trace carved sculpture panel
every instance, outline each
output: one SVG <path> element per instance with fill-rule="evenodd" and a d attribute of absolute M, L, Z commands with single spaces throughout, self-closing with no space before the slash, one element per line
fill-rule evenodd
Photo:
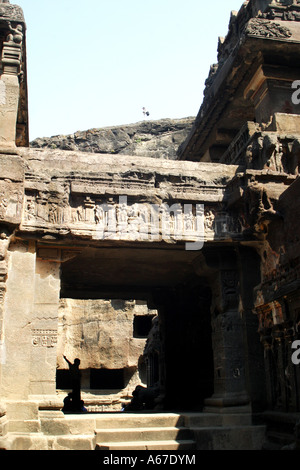
<path fill-rule="evenodd" d="M 112 198 L 70 195 L 67 186 L 63 192 L 54 194 L 45 192 L 27 191 L 25 201 L 22 227 L 27 230 L 42 226 L 46 230 L 61 229 L 80 234 L 84 231 L 96 239 L 135 240 L 148 240 L 152 241 L 164 239 L 195 241 L 201 235 L 207 240 L 217 238 L 224 238 L 239 234 L 242 228 L 234 217 L 211 206 L 204 206 L 204 213 L 201 204 L 167 203 L 158 204 L 142 203 L 128 200 L 125 196 Z"/>
<path fill-rule="evenodd" d="M 286 27 L 272 21 L 258 18 L 250 20 L 246 30 L 246 35 L 251 36 L 267 38 L 275 38 L 280 39 L 289 38 L 292 36 L 292 32 Z"/>

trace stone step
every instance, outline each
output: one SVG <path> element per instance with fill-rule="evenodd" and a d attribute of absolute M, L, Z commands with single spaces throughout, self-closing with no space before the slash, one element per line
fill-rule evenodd
<path fill-rule="evenodd" d="M 139 428 L 123 428 L 109 429 L 103 430 L 105 429 L 96 430 L 96 443 L 115 442 L 131 442 L 146 441 L 189 440 L 193 435 L 191 431 L 187 428 L 163 427 L 141 427 Z"/>
<path fill-rule="evenodd" d="M 96 450 L 106 450 L 117 451 L 122 450 L 126 451 L 137 450 L 148 450 L 152 451 L 159 450 L 157 451 L 188 450 L 196 450 L 196 445 L 194 440 L 184 440 L 180 441 L 172 440 L 163 441 L 162 439 L 158 441 L 150 441 L 128 442 L 107 442 L 100 444 L 96 444 Z"/>
<path fill-rule="evenodd" d="M 263 442 L 265 441 L 266 433 L 266 425 L 251 425 L 249 426 L 237 426 L 209 427 L 193 428 L 194 437 L 197 443 L 197 450 L 262 450 Z"/>
<path fill-rule="evenodd" d="M 121 414 L 101 415 L 97 415 L 96 420 L 96 429 L 114 429 L 118 428 L 122 429 L 146 427 L 179 427 L 184 426 L 185 418 L 183 415 L 177 414 L 164 413 L 148 414 L 141 414 L 123 413 Z"/>
<path fill-rule="evenodd" d="M 176 414 L 178 413 L 151 413 L 147 414 L 129 413 L 122 413 L 97 415 L 96 420 L 96 429 L 123 428 L 150 427 L 193 427 L 206 427 L 242 425 L 251 425 L 252 418 L 251 414 L 223 414 L 223 415 L 215 413 L 187 413 Z"/>
<path fill-rule="evenodd" d="M 273 442 L 273 443 L 282 445 L 282 446 L 291 444 L 291 443 L 295 442 L 295 436 L 288 433 L 281 432 L 279 431 L 269 430 L 267 433 L 267 437 L 269 441 Z"/>

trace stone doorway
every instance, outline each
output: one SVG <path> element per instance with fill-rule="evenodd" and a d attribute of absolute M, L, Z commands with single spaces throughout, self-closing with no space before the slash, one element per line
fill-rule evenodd
<path fill-rule="evenodd" d="M 118 392 L 116 409 L 120 409 L 120 397 L 129 399 L 136 385 L 154 386 L 158 381 L 163 399 L 161 410 L 203 410 L 204 400 L 214 393 L 214 373 L 211 320 L 211 292 L 209 286 L 195 274 L 192 262 L 195 255 L 179 249 L 153 250 L 129 249 L 107 250 L 85 249 L 73 259 L 62 264 L 61 273 L 61 319 L 66 306 L 65 312 L 71 318 L 73 313 L 68 310 L 73 308 L 76 316 L 81 309 L 92 312 L 100 308 L 110 321 L 101 331 L 106 337 L 105 354 L 107 362 L 99 360 L 98 346 L 101 327 L 93 328 L 92 323 L 83 327 L 81 321 L 73 340 L 77 341 L 77 352 L 81 347 L 86 349 L 86 384 L 91 382 L 91 370 L 99 370 L 124 371 L 124 388 Z M 65 333 L 65 337 L 58 340 L 59 367 L 63 369 L 61 344 L 68 348 L 69 339 Z M 87 341 L 83 329 L 92 331 L 93 341 Z M 106 402 L 115 397 L 112 390 L 106 390 Z M 123 351 L 127 350 L 127 359 L 122 358 L 114 341 Z M 128 330 L 122 341 L 122 326 Z M 148 330 L 154 319 L 155 327 Z M 77 356 L 73 347 L 73 359 Z"/>

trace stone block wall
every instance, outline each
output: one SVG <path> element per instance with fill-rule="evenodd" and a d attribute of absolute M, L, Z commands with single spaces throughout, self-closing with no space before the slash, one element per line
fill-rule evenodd
<path fill-rule="evenodd" d="M 130 396 L 137 385 L 146 383 L 146 365 L 142 362 L 147 339 L 147 331 L 143 328 L 140 332 L 137 318 L 140 322 L 146 317 L 147 326 L 151 326 L 151 319 L 158 313 L 154 310 L 149 310 L 146 303 L 141 301 L 108 300 L 92 299 L 61 299 L 59 308 L 57 356 L 58 374 L 58 388 L 62 387 L 68 376 L 68 365 L 62 356 L 66 356 L 72 363 L 76 357 L 81 361 L 80 365 L 82 380 L 83 398 L 87 406 L 91 405 L 98 406 L 106 402 L 106 407 L 111 407 L 113 401 L 119 403 L 118 407 L 120 408 L 122 399 Z"/>

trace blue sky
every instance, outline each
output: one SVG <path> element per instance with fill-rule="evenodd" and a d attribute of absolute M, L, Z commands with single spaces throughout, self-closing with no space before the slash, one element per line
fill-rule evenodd
<path fill-rule="evenodd" d="M 147 0 L 10 0 L 23 8 L 27 26 L 27 55 L 29 99 L 30 139 L 61 134 L 69 134 L 77 131 L 138 122 L 144 119 L 142 108 L 146 107 L 150 114 L 149 119 L 178 118 L 196 115 L 202 102 L 204 83 L 208 75 L 210 65 L 216 61 L 218 38 L 227 34 L 231 10 L 238 10 L 242 4 L 242 0 Z"/>

